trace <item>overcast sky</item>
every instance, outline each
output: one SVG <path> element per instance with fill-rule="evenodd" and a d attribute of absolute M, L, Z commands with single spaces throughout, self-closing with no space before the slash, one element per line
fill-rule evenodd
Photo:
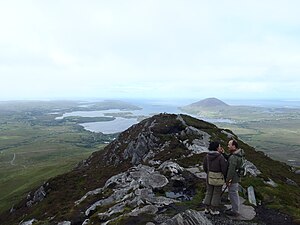
<path fill-rule="evenodd" d="M 217 97 L 221 99 L 300 99 L 300 1 L 276 0 L 214 1 L 188 0 L 90 0 L 86 1 L 72 0 L 30 0 L 0 0 L 0 100 L 21 99 L 107 98 L 189 98 L 200 99 L 208 97 Z"/>

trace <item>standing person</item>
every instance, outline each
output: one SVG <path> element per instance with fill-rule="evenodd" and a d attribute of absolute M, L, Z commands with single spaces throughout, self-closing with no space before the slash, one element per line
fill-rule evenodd
<path fill-rule="evenodd" d="M 228 143 L 228 149 L 230 153 L 228 160 L 228 170 L 226 178 L 226 183 L 228 187 L 229 197 L 231 204 L 232 208 L 224 213 L 228 214 L 227 215 L 236 217 L 239 216 L 239 209 L 240 201 L 238 191 L 239 183 L 241 180 L 237 172 L 240 167 L 242 163 L 242 157 L 244 157 L 244 151 L 241 149 L 239 149 L 238 144 L 236 140 L 230 140 Z"/>
<path fill-rule="evenodd" d="M 225 178 L 227 171 L 227 162 L 224 157 L 224 156 L 220 153 L 224 151 L 219 142 L 211 142 L 208 147 L 209 151 L 205 158 L 204 157 L 203 166 L 204 171 L 208 174 L 209 171 L 214 172 L 221 172 Z M 203 202 L 206 206 L 205 211 L 205 213 L 210 213 L 213 215 L 217 215 L 221 212 L 218 211 L 218 207 L 220 206 L 221 200 L 222 186 L 223 185 L 219 186 L 210 185 L 207 178 L 206 182 L 207 186 L 207 189 L 205 197 Z"/>

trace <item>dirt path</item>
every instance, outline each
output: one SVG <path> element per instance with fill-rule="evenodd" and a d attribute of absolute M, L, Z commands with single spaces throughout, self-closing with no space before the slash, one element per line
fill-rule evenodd
<path fill-rule="evenodd" d="M 14 163 L 16 156 L 15 152 L 13 158 L 10 162 L 11 165 L 16 165 Z"/>

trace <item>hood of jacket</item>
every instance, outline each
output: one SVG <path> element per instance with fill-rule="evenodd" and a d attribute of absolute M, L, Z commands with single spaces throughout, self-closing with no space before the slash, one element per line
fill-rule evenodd
<path fill-rule="evenodd" d="M 245 155 L 244 150 L 243 149 L 239 149 L 237 150 L 232 154 L 242 157 L 246 156 Z"/>
<path fill-rule="evenodd" d="M 210 151 L 209 153 L 208 151 L 208 156 L 207 156 L 209 161 L 212 161 L 221 155 L 219 152 L 215 151 Z"/>

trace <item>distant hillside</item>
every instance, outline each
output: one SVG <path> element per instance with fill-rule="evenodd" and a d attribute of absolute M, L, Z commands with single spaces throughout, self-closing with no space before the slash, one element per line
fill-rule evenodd
<path fill-rule="evenodd" d="M 193 103 L 187 106 L 188 107 L 218 107 L 222 106 L 222 107 L 226 106 L 225 107 L 229 106 L 229 105 L 220 100 L 216 98 L 207 98 L 205 99 L 204 99 L 200 101 Z"/>

